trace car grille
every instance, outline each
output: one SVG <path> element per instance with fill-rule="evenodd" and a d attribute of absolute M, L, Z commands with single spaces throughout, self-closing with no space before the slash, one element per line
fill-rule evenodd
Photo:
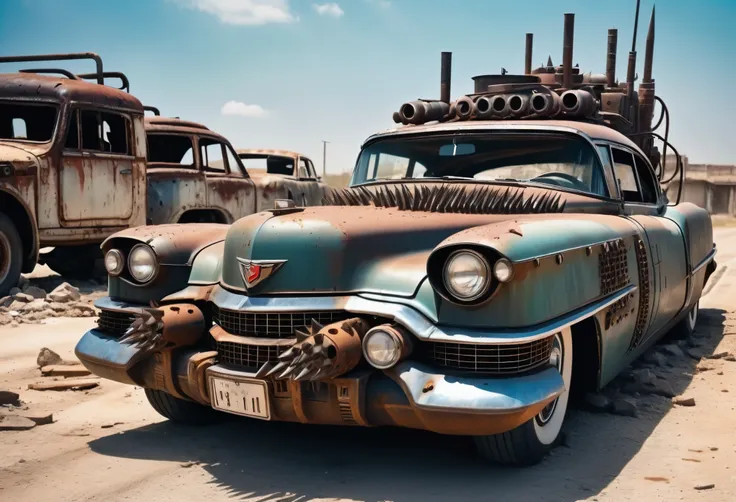
<path fill-rule="evenodd" d="M 216 342 L 216 348 L 220 362 L 235 366 L 251 369 L 255 371 L 267 362 L 276 362 L 278 355 L 287 347 L 279 346 L 262 346 L 229 342 Z"/>
<path fill-rule="evenodd" d="M 98 320 L 97 321 L 99 330 L 111 335 L 122 336 L 127 330 L 133 322 L 135 318 L 132 314 L 116 311 L 101 309 Z"/>
<path fill-rule="evenodd" d="M 323 325 L 349 318 L 350 314 L 344 311 L 283 312 L 282 313 L 237 311 L 221 309 L 213 305 L 212 309 L 213 321 L 229 333 L 241 336 L 250 336 L 268 338 L 292 338 L 296 329 L 302 328 L 310 325 L 312 319 Z"/>
<path fill-rule="evenodd" d="M 445 368 L 471 373 L 495 375 L 517 374 L 548 364 L 552 346 L 553 336 L 527 343 L 495 345 L 464 344 L 441 342 L 427 342 L 423 343 L 424 360 Z"/>

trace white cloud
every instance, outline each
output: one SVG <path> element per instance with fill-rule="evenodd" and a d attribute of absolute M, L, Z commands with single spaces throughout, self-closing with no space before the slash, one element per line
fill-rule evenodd
<path fill-rule="evenodd" d="M 262 25 L 272 23 L 291 23 L 299 20 L 290 12 L 288 0 L 173 0 L 187 7 L 214 15 L 223 23 L 239 25 Z"/>
<path fill-rule="evenodd" d="M 337 3 L 326 3 L 324 4 L 313 4 L 313 8 L 316 10 L 319 15 L 324 16 L 330 16 L 338 18 L 344 15 L 344 12 Z"/>
<path fill-rule="evenodd" d="M 233 115 L 251 118 L 262 118 L 268 116 L 268 112 L 262 107 L 256 104 L 247 104 L 239 101 L 231 100 L 224 104 L 221 110 L 221 115 Z"/>

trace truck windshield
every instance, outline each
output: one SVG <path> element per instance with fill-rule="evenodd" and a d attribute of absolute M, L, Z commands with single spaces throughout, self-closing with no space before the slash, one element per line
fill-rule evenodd
<path fill-rule="evenodd" d="M 430 135 L 413 138 L 400 137 L 379 140 L 363 149 L 358 159 L 351 185 L 383 180 L 409 179 L 454 178 L 507 182 L 538 183 L 581 191 L 607 197 L 608 193 L 601 165 L 595 150 L 587 141 L 570 134 L 536 133 L 532 134 L 485 133 L 481 134 Z"/>
<path fill-rule="evenodd" d="M 58 110 L 56 106 L 41 104 L 18 102 L 0 102 L 0 140 L 6 140 L 40 142 L 47 142 L 52 139 L 56 123 Z"/>

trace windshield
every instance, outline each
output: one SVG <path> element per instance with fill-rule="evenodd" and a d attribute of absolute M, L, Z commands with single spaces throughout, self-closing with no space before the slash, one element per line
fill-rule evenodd
<path fill-rule="evenodd" d="M 20 102 L 0 102 L 0 140 L 11 140 L 41 142 L 47 142 L 52 139 L 57 119 L 57 107 L 52 105 L 24 103 Z"/>
<path fill-rule="evenodd" d="M 238 154 L 245 167 L 249 171 L 253 170 L 258 171 L 265 171 L 269 174 L 286 175 L 293 175 L 294 171 L 294 159 L 290 157 L 264 154 Z"/>
<path fill-rule="evenodd" d="M 440 178 L 444 177 L 540 183 L 578 190 L 602 196 L 609 196 L 599 160 L 593 147 L 583 139 L 573 135 L 559 134 L 531 134 L 483 133 L 484 134 L 437 135 L 412 138 L 396 138 L 380 140 L 366 147 L 359 156 L 352 184 L 383 180 Z"/>

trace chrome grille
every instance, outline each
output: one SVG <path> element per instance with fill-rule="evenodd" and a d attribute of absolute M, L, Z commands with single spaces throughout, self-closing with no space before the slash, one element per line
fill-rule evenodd
<path fill-rule="evenodd" d="M 350 314 L 344 311 L 283 312 L 278 313 L 270 312 L 251 312 L 220 309 L 213 305 L 213 321 L 229 333 L 242 336 L 251 336 L 267 338 L 292 338 L 296 329 L 305 327 L 311 324 L 312 319 L 323 325 L 349 318 Z"/>
<path fill-rule="evenodd" d="M 128 313 L 101 309 L 97 322 L 98 324 L 98 329 L 108 334 L 118 336 L 122 336 L 127 330 L 133 322 L 135 318 L 133 315 Z"/>
<path fill-rule="evenodd" d="M 261 346 L 228 342 L 216 342 L 216 347 L 220 362 L 232 365 L 251 369 L 255 371 L 268 361 L 275 362 L 279 353 L 285 349 L 285 347 L 279 346 Z"/>
<path fill-rule="evenodd" d="M 427 342 L 423 344 L 425 358 L 439 366 L 460 371 L 473 373 L 495 375 L 514 374 L 524 372 L 541 366 L 548 363 L 552 346 L 553 336 L 525 343 L 497 345 L 463 344 L 442 342 Z"/>

